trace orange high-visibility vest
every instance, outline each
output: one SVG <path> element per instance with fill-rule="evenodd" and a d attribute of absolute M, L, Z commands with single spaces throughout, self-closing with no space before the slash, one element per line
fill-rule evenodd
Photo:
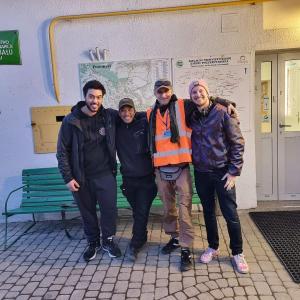
<path fill-rule="evenodd" d="M 153 158 L 154 166 L 156 167 L 179 164 L 184 163 L 189 163 L 192 161 L 191 154 L 191 134 L 192 130 L 188 127 L 186 125 L 185 119 L 184 102 L 182 99 L 178 99 L 175 104 L 176 118 L 179 134 L 179 143 L 172 143 L 170 139 L 171 139 L 170 123 L 170 118 L 169 109 L 165 112 L 164 116 L 162 116 L 159 109 L 157 109 L 156 116 L 156 124 L 155 143 L 157 152 L 153 154 Z M 152 108 L 147 109 L 147 117 L 149 121 Z"/>

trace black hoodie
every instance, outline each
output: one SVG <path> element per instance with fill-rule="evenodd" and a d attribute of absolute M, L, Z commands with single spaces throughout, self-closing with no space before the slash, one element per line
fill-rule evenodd
<path fill-rule="evenodd" d="M 81 108 L 85 105 L 85 101 L 79 101 L 72 109 L 71 113 L 66 116 L 63 121 L 59 132 L 57 148 L 57 153 L 58 167 L 66 184 L 74 178 L 80 185 L 84 184 L 86 176 L 85 172 L 87 172 L 85 164 L 86 160 L 85 155 L 86 150 L 84 145 L 87 140 L 86 131 L 86 126 L 81 122 L 84 117 Z M 118 114 L 116 110 L 102 108 L 100 112 L 96 116 L 96 118 L 100 117 L 104 125 L 104 129 L 100 128 L 101 132 L 105 132 L 105 142 L 107 150 L 107 156 L 109 163 L 110 169 L 115 175 L 117 170 L 115 137 L 116 129 L 115 122 L 116 124 L 116 118 Z M 101 154 L 105 156 L 105 151 Z M 105 160 L 101 161 L 106 164 Z"/>
<path fill-rule="evenodd" d="M 154 174 L 154 170 L 150 153 L 147 140 L 148 124 L 146 114 L 141 113 L 137 113 L 135 117 L 131 123 L 127 124 L 120 119 L 117 125 L 116 142 L 118 156 L 122 165 L 120 170 L 123 176 L 128 177 L 142 177 L 152 175 Z"/>

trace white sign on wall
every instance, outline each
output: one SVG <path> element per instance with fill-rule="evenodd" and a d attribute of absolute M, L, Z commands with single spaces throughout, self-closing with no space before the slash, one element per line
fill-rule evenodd
<path fill-rule="evenodd" d="M 248 131 L 250 127 L 250 54 L 232 54 L 234 55 L 210 56 L 206 57 L 178 58 L 172 60 L 173 76 L 174 89 L 177 96 L 183 98 L 189 98 L 188 91 L 189 83 L 194 80 L 201 79 L 205 79 L 208 84 L 211 96 L 217 96 L 236 102 L 240 118 L 242 131 Z"/>

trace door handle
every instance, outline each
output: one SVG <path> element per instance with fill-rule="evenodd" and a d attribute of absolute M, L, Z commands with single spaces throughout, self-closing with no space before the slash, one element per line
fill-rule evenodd
<path fill-rule="evenodd" d="M 279 126 L 279 128 L 290 127 L 292 127 L 292 125 L 284 124 L 280 123 Z"/>

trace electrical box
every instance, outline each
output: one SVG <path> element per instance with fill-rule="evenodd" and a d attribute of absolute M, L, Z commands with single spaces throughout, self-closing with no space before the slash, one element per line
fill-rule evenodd
<path fill-rule="evenodd" d="M 63 119 L 71 110 L 71 106 L 53 106 L 49 107 L 31 107 L 31 123 L 33 132 L 34 144 L 34 149 L 35 153 L 51 153 L 56 152 L 58 133 Z"/>

